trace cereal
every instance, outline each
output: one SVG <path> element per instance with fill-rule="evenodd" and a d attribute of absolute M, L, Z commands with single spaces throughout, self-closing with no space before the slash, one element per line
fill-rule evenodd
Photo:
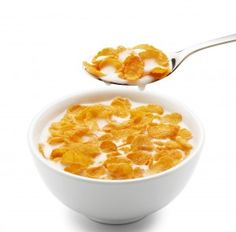
<path fill-rule="evenodd" d="M 178 132 L 179 128 L 180 127 L 172 124 L 165 124 L 161 123 L 159 124 L 154 124 L 150 126 L 147 130 L 148 130 L 148 133 L 151 137 L 159 139 L 172 138 L 176 136 Z"/>
<path fill-rule="evenodd" d="M 65 171 L 73 174 L 90 178 L 118 180 L 138 178 L 162 172 L 177 165 L 189 155 L 192 148 L 191 142 L 192 134 L 187 128 L 181 127 L 182 115 L 176 112 L 170 113 L 166 113 L 163 107 L 157 104 L 150 104 L 133 107 L 129 99 L 122 97 L 116 97 L 106 104 L 93 104 L 85 105 L 77 104 L 69 106 L 61 120 L 52 123 L 49 128 L 49 135 L 47 139 L 47 143 L 40 143 L 38 146 L 39 152 L 46 158 L 61 165 Z M 100 52 L 97 56 L 96 61 L 98 65 L 101 56 L 115 57 L 115 51 L 110 49 Z M 151 47 L 139 45 L 147 49 L 152 50 Z M 50 153 L 46 148 L 50 147 Z"/>
<path fill-rule="evenodd" d="M 144 64 L 140 57 L 132 54 L 126 58 L 123 64 L 123 67 L 121 71 L 120 72 L 120 77 L 129 81 L 135 81 L 139 79 L 143 76 L 144 72 Z"/>
<path fill-rule="evenodd" d="M 112 48 L 105 48 L 103 49 L 97 53 L 97 55 L 93 58 L 93 62 L 95 62 L 99 59 L 98 58 L 106 56 L 104 57 L 117 57 L 118 55 L 117 50 Z"/>
<path fill-rule="evenodd" d="M 121 153 L 117 151 L 115 151 L 107 153 L 107 157 L 109 158 L 110 157 L 117 156 L 121 156 Z"/>
<path fill-rule="evenodd" d="M 57 148 L 53 150 L 52 151 L 50 155 L 50 158 L 53 159 L 57 158 L 61 158 L 66 151 L 67 151 L 69 150 L 64 147 L 60 147 L 58 148 Z"/>
<path fill-rule="evenodd" d="M 107 167 L 108 164 L 117 164 L 122 163 L 131 164 L 131 160 L 127 159 L 129 158 L 123 157 L 113 156 L 115 157 L 110 157 L 104 162 L 104 166 Z"/>
<path fill-rule="evenodd" d="M 179 123 L 182 121 L 182 115 L 181 115 L 178 113 L 171 113 L 173 114 L 168 114 L 164 116 L 161 118 L 161 122 L 166 123 L 178 124 Z"/>
<path fill-rule="evenodd" d="M 165 77 L 169 74 L 170 71 L 168 69 L 160 67 L 157 67 L 153 68 L 151 71 L 150 69 L 149 75 L 153 77 L 158 80 L 159 80 Z"/>
<path fill-rule="evenodd" d="M 168 67 L 169 65 L 168 58 L 164 53 L 157 49 L 153 49 L 151 50 L 149 49 L 147 50 L 140 53 L 139 52 L 139 56 L 140 56 L 142 60 L 149 59 L 155 59 L 156 62 L 163 67 L 169 68 Z"/>
<path fill-rule="evenodd" d="M 116 144 L 111 141 L 107 140 L 102 142 L 101 141 L 100 147 L 102 151 L 107 152 L 112 152 L 117 150 L 117 148 Z"/>
<path fill-rule="evenodd" d="M 133 170 L 130 164 L 126 163 L 112 163 L 107 165 L 107 169 L 111 176 L 115 179 L 128 179 L 133 177 Z"/>
<path fill-rule="evenodd" d="M 38 149 L 40 153 L 41 153 L 44 158 L 45 158 L 44 145 L 44 144 L 39 143 L 38 145 Z"/>
<path fill-rule="evenodd" d="M 192 138 L 192 133 L 188 130 L 185 128 L 181 128 L 178 133 L 178 136 L 182 137 L 184 139 L 188 140 Z"/>
<path fill-rule="evenodd" d="M 127 157 L 131 160 L 132 160 L 134 164 L 141 165 L 150 165 L 148 164 L 152 163 L 152 155 L 149 154 L 142 151 L 136 151 L 138 152 L 133 152 L 128 154 Z"/>
<path fill-rule="evenodd" d="M 133 151 L 138 150 L 145 150 L 149 151 L 153 150 L 154 147 L 152 141 L 151 143 L 151 138 L 147 135 L 137 135 L 133 140 L 131 144 L 131 148 Z"/>
<path fill-rule="evenodd" d="M 97 66 L 99 70 L 100 70 L 108 66 L 113 66 L 117 71 L 121 69 L 122 67 L 122 63 L 116 58 L 112 57 L 108 57 L 104 59 L 99 62 L 98 62 Z"/>
<path fill-rule="evenodd" d="M 102 135 L 98 138 L 99 141 L 112 140 L 113 138 L 112 134 L 110 133 L 106 133 Z"/>
<path fill-rule="evenodd" d="M 48 143 L 52 145 L 59 144 L 64 142 L 64 138 L 59 136 L 55 137 L 51 137 L 48 139 Z"/>
<path fill-rule="evenodd" d="M 113 108 L 113 113 L 115 116 L 122 117 L 127 117 L 129 114 L 130 109 L 131 105 L 131 104 L 128 99 L 119 97 L 118 97 L 114 99 L 113 99 L 111 103 L 111 105 Z"/>
<path fill-rule="evenodd" d="M 106 170 L 104 166 L 95 166 L 97 167 L 93 167 L 87 168 L 84 172 L 84 176 L 90 177 L 93 178 L 100 178 L 106 174 Z"/>
<path fill-rule="evenodd" d="M 188 143 L 186 139 L 182 138 L 181 136 L 177 136 L 176 138 L 176 142 L 178 142 L 179 143 L 183 150 L 187 151 L 192 149 L 192 145 Z"/>
<path fill-rule="evenodd" d="M 158 161 L 159 159 L 163 157 L 167 157 L 167 156 L 175 160 L 179 160 L 182 159 L 183 155 L 182 154 L 179 150 L 175 149 L 171 149 L 169 150 L 164 150 L 158 151 L 154 157 L 154 160 Z"/>
<path fill-rule="evenodd" d="M 77 164 L 83 166 L 89 166 L 92 162 L 92 161 L 91 157 L 84 155 L 86 154 L 80 153 L 72 150 L 68 150 L 70 151 L 67 151 L 63 154 L 61 159 L 61 163 L 66 165 Z"/>
<path fill-rule="evenodd" d="M 79 175 L 81 175 L 85 169 L 85 167 L 80 165 L 81 164 L 72 164 L 64 168 L 64 171 L 74 174 Z"/>
<path fill-rule="evenodd" d="M 70 149 L 77 151 L 81 153 L 86 154 L 86 156 L 93 157 L 91 158 L 98 156 L 96 155 L 100 154 L 100 151 L 98 143 L 93 141 L 89 141 L 89 142 L 82 143 L 78 143 L 72 144 L 69 146 L 69 150 Z"/>
<path fill-rule="evenodd" d="M 141 114 L 141 115 L 149 113 L 159 114 L 163 114 L 164 110 L 163 110 L 162 106 L 152 104 L 148 104 L 148 105 L 136 107 L 135 109 L 131 110 L 131 115 L 134 115 Z"/>
<path fill-rule="evenodd" d="M 100 71 L 99 71 L 95 65 L 90 64 L 87 62 L 83 62 L 84 67 L 87 72 L 97 77 L 102 77 L 106 75 L 102 72 Z"/>
<path fill-rule="evenodd" d="M 133 178 L 139 178 L 144 176 L 144 170 L 139 167 L 137 167 L 133 169 Z"/>
<path fill-rule="evenodd" d="M 170 72 L 170 65 L 168 57 L 160 50 L 150 45 L 146 44 L 141 44 L 130 48 L 126 48 L 123 46 L 119 46 L 116 48 L 105 48 L 98 52 L 92 59 L 91 63 L 83 62 L 84 67 L 86 71 L 96 77 L 101 78 L 105 77 L 106 75 L 103 71 L 104 67 L 110 66 L 114 68 L 114 73 L 117 73 L 118 78 L 124 79 L 130 82 L 134 82 L 142 78 L 147 75 L 151 76 L 156 79 L 161 79 L 167 76 Z M 157 65 L 150 70 L 145 71 L 145 62 L 149 60 L 154 60 Z M 123 52 L 127 52 L 128 56 L 123 59 L 121 58 Z"/>
<path fill-rule="evenodd" d="M 168 156 L 164 156 L 162 157 L 155 163 L 150 167 L 151 172 L 158 172 L 156 173 L 169 169 L 175 165 L 174 159 Z"/>
<path fill-rule="evenodd" d="M 119 151 L 123 151 L 122 152 L 127 154 L 130 150 L 130 147 L 128 146 L 124 146 L 120 148 L 119 147 Z"/>

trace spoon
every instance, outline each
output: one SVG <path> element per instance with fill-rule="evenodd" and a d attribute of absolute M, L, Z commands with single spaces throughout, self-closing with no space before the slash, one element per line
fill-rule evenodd
<path fill-rule="evenodd" d="M 236 34 L 226 36 L 222 37 L 208 41 L 192 46 L 176 52 L 170 55 L 169 58 L 171 64 L 170 72 L 166 77 L 172 74 L 186 58 L 195 53 L 204 49 L 212 47 L 219 45 L 228 43 L 232 42 L 236 42 Z M 146 79 L 143 83 L 142 79 L 146 78 L 145 77 L 140 79 L 139 81 L 133 83 L 125 80 L 116 78 L 117 79 L 111 78 L 110 78 L 108 74 L 106 77 L 101 77 L 103 78 L 96 77 L 96 80 L 97 79 L 106 83 L 106 84 L 127 85 L 137 85 L 142 88 L 147 84 L 148 84 L 164 79 L 165 77 L 161 79 L 156 79 L 152 78 Z"/>

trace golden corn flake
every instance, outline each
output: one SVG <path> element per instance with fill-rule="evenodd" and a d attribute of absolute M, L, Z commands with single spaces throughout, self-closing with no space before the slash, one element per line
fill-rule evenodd
<path fill-rule="evenodd" d="M 69 172 L 73 174 L 80 175 L 82 174 L 86 167 L 84 166 L 79 165 L 81 164 L 72 164 L 64 168 L 64 171 Z"/>
<path fill-rule="evenodd" d="M 144 64 L 140 57 L 135 55 L 131 54 L 125 60 L 123 64 L 122 70 L 120 70 L 120 77 L 129 81 L 135 81 L 139 79 L 143 76 L 144 72 Z"/>
<path fill-rule="evenodd" d="M 92 178 L 100 178 L 106 174 L 106 170 L 104 166 L 95 166 L 97 167 L 93 167 L 87 168 L 84 172 L 84 176 L 86 176 Z"/>
<path fill-rule="evenodd" d="M 128 99 L 120 97 L 116 97 L 118 98 L 113 99 L 111 103 L 111 105 L 113 108 L 113 113 L 115 116 L 122 117 L 126 117 L 130 114 L 129 113 L 131 106 L 131 104 Z"/>
<path fill-rule="evenodd" d="M 151 143 L 151 138 L 147 135 L 137 135 L 133 140 L 131 144 L 131 150 L 135 151 L 136 150 L 145 150 L 150 151 L 154 149 L 154 146 L 152 142 Z"/>
<path fill-rule="evenodd" d="M 130 152 L 130 147 L 128 146 L 124 146 L 120 148 L 119 147 L 119 151 L 121 151 L 126 154 L 129 152 Z"/>
<path fill-rule="evenodd" d="M 164 116 L 161 118 L 161 122 L 166 123 L 178 124 L 179 123 L 182 121 L 182 115 L 178 113 L 170 113 L 172 114 L 168 114 Z"/>
<path fill-rule="evenodd" d="M 83 64 L 85 68 L 86 71 L 92 75 L 96 77 L 101 77 L 105 76 L 105 74 L 97 69 L 95 65 L 90 64 L 86 62 L 83 62 Z"/>
<path fill-rule="evenodd" d="M 141 115 L 149 113 L 159 114 L 163 114 L 164 111 L 162 106 L 154 104 L 147 104 L 149 105 L 141 106 L 137 107 L 131 110 L 131 115 L 134 116 L 138 114 L 139 115 Z"/>
<path fill-rule="evenodd" d="M 94 64 L 98 59 L 98 58 L 105 57 L 103 56 L 108 57 L 117 57 L 118 55 L 118 53 L 116 49 L 110 48 L 105 48 L 103 49 L 97 53 L 97 54 L 93 59 Z"/>
<path fill-rule="evenodd" d="M 188 140 L 192 138 L 192 134 L 189 130 L 185 128 L 181 128 L 178 133 L 178 136 L 182 137 L 184 139 Z"/>
<path fill-rule="evenodd" d="M 41 153 L 44 158 L 46 158 L 45 155 L 44 148 L 44 144 L 40 143 L 38 145 L 38 149 L 40 153 Z"/>
<path fill-rule="evenodd" d="M 102 142 L 101 142 L 100 146 L 101 150 L 105 152 L 109 152 L 116 151 L 117 149 L 117 147 L 115 143 L 111 141 L 107 140 Z"/>
<path fill-rule="evenodd" d="M 91 157 L 84 155 L 86 154 L 81 153 L 71 150 L 72 151 L 68 151 L 64 153 L 61 159 L 61 163 L 66 165 L 77 164 L 82 166 L 86 166 L 85 167 L 90 165 L 93 161 Z"/>
<path fill-rule="evenodd" d="M 60 148 L 57 148 L 53 150 L 52 151 L 50 155 L 51 160 L 52 159 L 61 158 L 66 151 L 68 151 L 68 148 L 62 147 L 58 147 Z"/>
<path fill-rule="evenodd" d="M 133 178 L 139 178 L 144 176 L 144 170 L 139 167 L 137 167 L 133 169 Z"/>
<path fill-rule="evenodd" d="M 89 157 L 95 157 L 100 154 L 101 151 L 100 150 L 98 143 L 87 141 L 89 142 L 81 143 L 82 142 L 78 143 L 73 143 L 68 145 L 68 149 L 71 150 L 73 150 L 79 153 L 82 153 Z"/>
<path fill-rule="evenodd" d="M 126 163 L 112 163 L 107 165 L 107 169 L 112 178 L 117 179 L 128 179 L 133 178 L 133 170 L 130 164 Z"/>
<path fill-rule="evenodd" d="M 166 150 L 160 150 L 155 154 L 154 159 L 158 161 L 161 158 L 165 156 L 169 156 L 171 158 L 175 160 L 180 160 L 184 157 L 183 156 L 182 152 L 176 149 L 168 149 Z"/>
<path fill-rule="evenodd" d="M 171 124 L 167 124 L 159 123 L 161 124 L 156 124 L 152 125 L 147 129 L 150 136 L 154 138 L 161 139 L 172 138 L 176 136 L 178 132 L 179 128 L 179 126 Z"/>
<path fill-rule="evenodd" d="M 150 167 L 150 170 L 153 172 L 161 172 L 171 168 L 171 167 L 175 166 L 175 162 L 174 159 L 173 159 L 169 156 L 164 156 L 162 157 L 155 163 Z"/>
<path fill-rule="evenodd" d="M 177 143 L 179 143 L 182 149 L 183 150 L 187 151 L 192 149 L 192 145 L 188 143 L 186 139 L 182 138 L 181 136 L 177 136 L 175 140 L 176 140 Z"/>
<path fill-rule="evenodd" d="M 115 151 L 107 153 L 107 157 L 109 158 L 110 157 L 117 156 L 121 156 L 121 153 L 117 151 Z"/>
<path fill-rule="evenodd" d="M 98 138 L 99 141 L 112 140 L 113 138 L 112 134 L 110 133 L 106 133 L 102 135 Z"/>
<path fill-rule="evenodd" d="M 112 113 L 112 108 L 109 106 L 99 104 L 95 105 L 89 106 L 84 109 L 78 113 L 75 117 L 76 120 L 80 122 L 83 121 L 85 124 L 88 120 L 95 119 L 99 119 L 97 118 L 104 119 L 108 119 L 112 116 L 113 112 Z"/>
<path fill-rule="evenodd" d="M 100 70 L 108 66 L 110 66 L 114 67 L 117 71 L 121 69 L 122 67 L 122 63 L 116 58 L 112 57 L 108 57 L 104 59 L 103 59 L 97 63 L 97 66 L 99 70 Z"/>
<path fill-rule="evenodd" d="M 113 156 L 111 157 L 110 157 L 104 162 L 104 166 L 107 167 L 108 164 L 115 164 L 122 163 L 131 164 L 131 160 L 125 157 Z"/>
<path fill-rule="evenodd" d="M 133 152 L 128 154 L 127 157 L 131 160 L 132 160 L 134 164 L 141 165 L 147 165 L 151 164 L 153 159 L 152 155 L 149 154 L 141 151 L 136 151 L 138 152 Z"/>
<path fill-rule="evenodd" d="M 67 112 L 70 113 L 74 113 L 80 110 L 85 109 L 83 108 L 85 107 L 80 104 L 74 104 L 76 105 L 72 105 L 68 107 Z"/>
<path fill-rule="evenodd" d="M 122 97 L 117 97 L 112 100 L 110 104 L 93 104 L 85 105 L 77 104 L 69 106 L 61 120 L 52 123 L 49 128 L 49 136 L 46 143 L 41 143 L 37 146 L 39 150 L 45 158 L 61 164 L 66 172 L 85 177 L 103 179 L 115 179 L 113 180 L 139 178 L 164 171 L 178 164 L 189 155 L 192 148 L 190 141 L 192 134 L 188 129 L 181 127 L 182 115 L 176 112 L 166 114 L 162 106 L 155 104 L 151 104 L 133 107 L 129 99 Z M 95 60 L 98 66 L 101 58 L 105 60 L 104 56 L 115 58 L 116 51 L 108 49 L 100 52 Z M 154 48 L 144 45 L 140 45 L 139 49 L 150 50 Z M 49 146 L 47 150 L 44 146 Z"/>
<path fill-rule="evenodd" d="M 167 56 L 161 51 L 157 49 L 153 50 L 147 50 L 140 53 L 139 52 L 139 56 L 140 56 L 142 60 L 151 59 L 155 59 L 156 62 L 163 67 L 167 68 L 168 70 L 169 64 L 169 60 Z"/>
<path fill-rule="evenodd" d="M 48 138 L 48 142 L 50 145 L 54 145 L 59 144 L 64 142 L 64 138 L 60 136 L 56 136 L 54 137 L 50 137 Z"/>
<path fill-rule="evenodd" d="M 169 69 L 162 68 L 160 67 L 155 67 L 157 68 L 153 68 L 148 74 L 158 80 L 159 80 L 165 77 L 170 73 Z"/>
<path fill-rule="evenodd" d="M 168 141 L 163 144 L 165 148 L 170 149 L 181 149 L 181 145 L 175 141 L 174 140 L 170 140 Z"/>

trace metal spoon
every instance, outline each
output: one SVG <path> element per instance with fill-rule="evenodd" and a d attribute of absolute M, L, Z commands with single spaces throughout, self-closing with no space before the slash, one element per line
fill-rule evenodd
<path fill-rule="evenodd" d="M 215 46 L 223 44 L 232 42 L 236 42 L 236 34 L 231 34 L 233 35 L 230 35 L 222 37 L 208 41 L 201 43 L 198 44 L 171 54 L 169 58 L 171 63 L 171 71 L 167 76 L 171 75 L 179 66 L 186 58 L 195 53 L 201 50 Z M 96 80 L 97 79 L 104 82 L 108 84 L 125 85 L 141 85 L 137 82 L 131 83 L 123 81 L 122 80 L 117 82 L 117 81 L 106 80 L 106 78 L 97 78 L 96 76 Z M 143 85 L 149 84 L 160 80 L 156 79 L 152 78 L 154 79 L 149 79 L 151 80 Z"/>

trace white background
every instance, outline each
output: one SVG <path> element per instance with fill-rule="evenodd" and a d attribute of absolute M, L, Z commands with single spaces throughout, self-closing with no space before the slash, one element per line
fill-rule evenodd
<path fill-rule="evenodd" d="M 102 47 L 121 45 L 131 46 L 140 43 L 150 43 L 167 52 L 177 51 L 193 44 L 236 32 L 235 0 L 214 1 L 208 0 L 189 1 L 123 0 L 117 1 L 93 0 L 81 1 L 77 0 L 57 1 L 44 0 L 38 1 L 22 1 L 0 0 L 0 228 L 0 232 L 17 231 L 55 231 L 88 232 L 133 231 L 137 232 L 150 231 L 198 231 L 235 231 L 236 203 L 236 147 L 236 111 L 235 107 L 236 91 L 236 43 L 216 47 L 195 54 L 186 60 L 174 74 L 164 80 L 149 86 L 145 91 L 156 92 L 172 95 L 186 104 L 200 117 L 205 127 L 206 141 L 199 164 L 191 180 L 184 190 L 172 203 L 162 210 L 136 223 L 122 226 L 108 226 L 95 223 L 63 206 L 45 187 L 34 166 L 27 144 L 27 130 L 32 117 L 46 104 L 68 94 L 103 88 L 113 88 L 86 76 L 82 70 L 81 62 Z"/>

